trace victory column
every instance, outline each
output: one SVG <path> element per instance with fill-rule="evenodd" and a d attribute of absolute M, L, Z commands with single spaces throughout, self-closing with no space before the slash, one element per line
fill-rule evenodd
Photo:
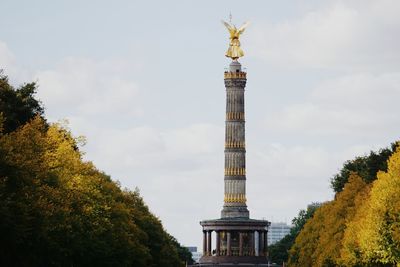
<path fill-rule="evenodd" d="M 225 134 L 225 164 L 224 187 L 224 203 L 220 219 L 206 220 L 199 222 L 203 228 L 203 256 L 200 260 L 199 266 L 209 267 L 216 266 L 222 267 L 231 265 L 240 266 L 267 266 L 267 229 L 269 222 L 265 220 L 258 220 L 250 219 L 246 203 L 246 192 L 245 127 L 244 90 L 246 83 L 246 72 L 242 71 L 241 65 L 237 60 L 244 55 L 240 45 L 239 38 L 246 28 L 247 23 L 237 29 L 235 25 L 222 21 L 230 33 L 230 44 L 225 56 L 232 59 L 228 69 L 224 74 L 224 79 L 226 90 L 226 111 Z M 213 248 L 212 232 L 215 232 L 215 245 Z"/>

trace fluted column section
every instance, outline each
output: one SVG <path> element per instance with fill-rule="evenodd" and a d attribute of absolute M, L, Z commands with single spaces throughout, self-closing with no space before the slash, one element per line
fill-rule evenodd
<path fill-rule="evenodd" d="M 246 73 L 241 71 L 241 66 L 239 62 L 233 61 L 230 65 L 229 71 L 225 73 L 224 78 L 226 90 L 226 107 L 225 140 L 225 169 L 224 178 L 225 182 L 224 199 L 224 207 L 221 214 L 223 218 L 238 217 L 249 217 L 249 213 L 247 209 L 246 200 L 246 177 L 245 122 L 244 94 L 246 82 Z"/>

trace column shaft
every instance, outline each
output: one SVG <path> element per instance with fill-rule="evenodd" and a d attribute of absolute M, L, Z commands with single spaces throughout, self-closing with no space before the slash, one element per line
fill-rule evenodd
<path fill-rule="evenodd" d="M 254 232 L 255 238 L 255 243 L 254 241 L 255 249 L 255 256 L 259 256 L 259 232 L 257 231 Z"/>
<path fill-rule="evenodd" d="M 251 244 L 250 251 L 250 255 L 254 255 L 254 232 L 251 232 L 250 235 L 250 240 L 251 238 L 250 243 Z"/>
<path fill-rule="evenodd" d="M 243 256 L 243 234 L 241 231 L 239 234 L 239 256 Z"/>
<path fill-rule="evenodd" d="M 230 256 L 231 254 L 231 234 L 228 230 L 227 235 L 227 256 Z"/>
<path fill-rule="evenodd" d="M 216 231 L 216 256 L 219 256 L 220 254 L 220 232 L 218 231 Z"/>
<path fill-rule="evenodd" d="M 224 178 L 225 182 L 224 199 L 224 206 L 221 215 L 222 218 L 237 217 L 249 217 L 249 212 L 246 203 L 246 192 L 245 187 L 246 176 L 245 123 L 245 95 L 246 73 L 242 72 L 240 63 L 235 61 L 230 64 L 229 71 L 225 72 L 224 76 L 224 80 L 226 91 L 226 110 L 225 133 L 225 167 Z"/>
<path fill-rule="evenodd" d="M 211 253 L 212 249 L 211 251 L 212 247 L 212 231 L 208 231 L 207 234 L 207 255 L 209 256 L 213 255 Z"/>
<path fill-rule="evenodd" d="M 203 255 L 207 255 L 207 232 L 205 231 L 203 231 Z"/>
<path fill-rule="evenodd" d="M 260 234 L 260 256 L 264 256 L 265 254 L 264 248 L 265 244 L 265 231 L 261 231 Z"/>

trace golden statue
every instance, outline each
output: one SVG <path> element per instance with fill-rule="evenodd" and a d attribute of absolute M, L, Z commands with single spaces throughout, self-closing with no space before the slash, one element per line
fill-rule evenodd
<path fill-rule="evenodd" d="M 230 34 L 230 42 L 229 47 L 225 55 L 225 56 L 234 59 L 232 60 L 236 60 L 240 57 L 244 56 L 243 50 L 240 47 L 240 43 L 239 38 L 249 24 L 248 22 L 244 23 L 238 30 L 235 25 L 222 21 L 222 22 L 228 30 Z"/>

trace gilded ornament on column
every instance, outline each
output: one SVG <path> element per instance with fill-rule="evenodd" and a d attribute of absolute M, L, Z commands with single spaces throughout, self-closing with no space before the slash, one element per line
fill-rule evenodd
<path fill-rule="evenodd" d="M 228 30 L 230 35 L 230 42 L 229 47 L 225 55 L 225 56 L 234 59 L 232 60 L 236 60 L 241 57 L 244 56 L 244 53 L 240 46 L 240 43 L 239 38 L 249 24 L 248 22 L 244 23 L 238 30 L 235 25 L 222 21 L 222 22 Z"/>

